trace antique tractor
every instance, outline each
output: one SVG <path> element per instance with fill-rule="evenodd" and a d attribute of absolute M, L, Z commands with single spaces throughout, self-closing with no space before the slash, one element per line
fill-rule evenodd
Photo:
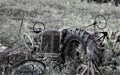
<path fill-rule="evenodd" d="M 40 22 L 37 22 L 43 25 L 42 29 L 36 22 L 31 29 L 31 26 L 30 28 L 33 35 L 34 33 L 34 37 L 29 36 L 31 35 L 25 34 L 24 33 L 24 38 L 29 41 L 23 43 L 25 44 L 21 46 L 16 48 L 5 50 L 4 52 L 0 53 L 0 68 L 0 75 L 54 75 L 50 73 L 54 70 L 59 71 L 59 73 L 65 71 L 63 70 L 65 67 L 69 67 L 71 72 L 69 75 L 77 75 L 75 74 L 82 75 L 102 75 L 102 74 L 98 66 L 102 63 L 102 58 L 103 46 L 102 39 L 104 40 L 107 35 L 107 33 L 105 32 L 96 32 L 96 28 L 97 27 L 101 29 L 103 29 L 105 28 L 107 24 L 106 20 L 104 16 L 99 15 L 95 18 L 95 22 L 88 26 L 94 26 L 94 30 L 95 32 L 91 33 L 89 33 L 89 32 L 79 28 L 71 29 L 69 28 L 60 30 L 54 29 L 45 29 L 45 27 L 44 23 Z M 98 39 L 97 34 L 101 33 L 104 35 Z M 102 19 L 102 21 L 99 20 Z M 52 66 L 50 65 L 51 63 L 52 65 Z"/>

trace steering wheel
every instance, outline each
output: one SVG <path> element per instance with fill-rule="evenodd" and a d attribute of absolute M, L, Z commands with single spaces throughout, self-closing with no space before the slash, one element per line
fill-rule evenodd
<path fill-rule="evenodd" d="M 94 20 L 95 22 L 94 23 L 97 27 L 97 28 L 101 29 L 105 29 L 107 25 L 107 21 L 105 17 L 102 15 L 97 15 Z"/>
<path fill-rule="evenodd" d="M 45 30 L 45 26 L 43 22 L 35 22 L 33 26 L 33 32 L 38 33 L 44 30 Z M 41 24 L 41 25 L 37 25 L 40 24 Z M 42 25 L 42 27 L 40 26 Z"/>
<path fill-rule="evenodd" d="M 107 24 L 107 22 L 106 18 L 102 15 L 97 15 L 95 18 L 93 23 L 89 25 L 88 25 L 81 28 L 85 28 L 84 29 L 89 27 L 92 26 L 94 27 L 94 31 L 95 31 L 97 26 L 98 29 L 102 29 L 101 30 L 106 28 Z"/>

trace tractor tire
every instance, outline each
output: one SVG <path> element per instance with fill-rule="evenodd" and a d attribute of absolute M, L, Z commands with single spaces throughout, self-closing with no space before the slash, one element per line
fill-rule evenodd
<path fill-rule="evenodd" d="M 12 66 L 12 71 L 11 75 L 43 75 L 44 72 L 46 68 L 45 64 L 43 62 L 36 60 L 27 60 L 23 61 L 19 63 L 17 63 L 17 64 Z"/>
<path fill-rule="evenodd" d="M 94 62 L 97 66 L 101 64 L 102 62 L 101 57 L 102 59 L 101 52 L 102 54 L 101 50 L 100 50 L 98 45 L 93 36 L 87 32 L 83 30 L 79 29 L 74 29 L 76 30 L 68 30 L 67 33 L 66 37 L 65 37 L 63 42 L 62 43 L 63 47 L 62 48 L 62 52 L 63 56 L 62 54 L 63 62 L 65 57 L 66 51 L 69 55 L 71 51 L 71 53 L 71 55 L 73 51 L 70 50 L 72 49 L 70 48 L 66 50 L 66 48 L 67 48 L 69 44 L 68 43 L 75 41 L 80 42 L 78 43 L 82 44 L 82 48 L 83 48 L 85 52 L 83 53 L 87 54 L 89 51 L 90 55 L 90 59 L 91 57 L 92 61 L 94 61 Z"/>

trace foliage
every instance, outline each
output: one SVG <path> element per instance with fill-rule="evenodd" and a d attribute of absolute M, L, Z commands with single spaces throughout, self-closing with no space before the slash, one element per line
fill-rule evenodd
<path fill-rule="evenodd" d="M 108 23 L 108 27 L 104 30 L 101 31 L 108 31 L 108 30 L 112 31 L 116 30 L 120 31 L 120 18 L 120 7 L 116 7 L 111 5 L 103 4 L 100 5 L 98 4 L 93 3 L 89 4 L 86 2 L 82 2 L 81 4 L 81 0 L 0 0 L 0 41 L 1 44 L 8 47 L 12 47 L 22 45 L 25 41 L 25 39 L 23 37 L 23 33 L 25 33 L 29 34 L 29 29 L 26 27 L 32 27 L 33 23 L 33 21 L 40 21 L 44 23 L 47 27 L 47 29 L 51 29 L 56 28 L 54 29 L 59 29 L 63 27 L 67 27 L 72 28 L 74 27 L 81 28 L 92 23 L 95 16 L 99 14 L 104 15 L 107 19 Z M 104 54 L 104 60 L 102 70 L 104 71 L 105 75 L 119 75 L 120 69 L 120 58 L 119 56 L 115 57 L 113 57 L 114 53 L 120 52 L 120 48 L 114 48 L 113 46 L 113 42 L 110 38 L 110 40 L 106 40 L 105 44 L 106 48 Z M 22 29 L 21 34 L 19 34 L 19 30 L 21 21 L 22 14 L 24 11 L 25 15 L 25 16 Z M 93 30 L 93 28 L 91 27 L 87 29 L 85 30 Z M 117 62 L 118 65 L 115 65 L 114 62 Z M 117 69 L 112 69 L 115 68 Z M 99 29 L 98 31 L 100 31 Z"/>

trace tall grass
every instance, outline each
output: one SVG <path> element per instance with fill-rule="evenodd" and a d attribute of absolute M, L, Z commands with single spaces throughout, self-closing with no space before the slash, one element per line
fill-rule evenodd
<path fill-rule="evenodd" d="M 20 20 L 15 20 L 12 18 L 18 18 L 22 16 L 21 13 L 24 12 L 25 12 L 26 16 L 25 14 L 24 24 L 23 22 L 24 27 L 22 31 L 25 32 L 27 32 L 23 30 L 27 30 L 28 33 L 27 26 L 31 26 L 34 25 L 30 22 L 33 21 L 40 21 L 46 24 L 47 29 L 59 29 L 64 27 L 75 28 L 81 28 L 90 24 L 93 23 L 95 16 L 100 14 L 105 16 L 107 19 L 108 25 L 106 29 L 103 31 L 114 30 L 120 30 L 120 14 L 120 7 L 116 7 L 111 5 L 105 4 L 100 4 L 92 3 L 88 4 L 87 2 L 81 2 L 81 0 L 0 0 L 0 10 L 1 8 L 0 15 L 0 30 L 1 36 L 0 34 L 0 39 L 2 43 L 6 43 L 9 45 L 14 45 L 10 43 L 14 38 L 14 42 L 11 43 L 15 43 L 19 42 L 15 40 L 18 34 L 18 32 L 20 25 Z M 93 30 L 92 27 L 91 27 L 86 30 Z M 5 8 L 6 10 L 6 11 L 4 10 Z M 17 38 L 18 40 L 20 39 L 18 38 Z"/>
<path fill-rule="evenodd" d="M 65 27 L 74 28 L 81 28 L 90 24 L 93 23 L 94 19 L 96 15 L 103 15 L 106 17 L 108 24 L 107 28 L 102 31 L 113 31 L 117 30 L 120 31 L 120 7 L 116 7 L 112 5 L 106 4 L 100 4 L 92 3 L 88 4 L 87 2 L 81 2 L 81 0 L 0 0 L 0 10 L 4 9 L 2 10 L 4 11 L 0 11 L 0 43 L 5 46 L 10 47 L 18 46 L 24 43 L 25 39 L 21 39 L 22 33 L 21 35 L 21 36 L 17 36 L 19 35 L 20 21 L 22 20 L 15 20 L 21 18 L 22 15 L 19 13 L 25 12 L 25 16 L 23 24 L 23 27 L 21 32 L 24 33 L 28 33 L 29 35 L 29 31 L 27 27 L 32 27 L 33 24 L 32 21 L 40 21 L 44 23 L 45 23 L 47 29 L 60 29 Z M 106 64 L 110 62 L 109 59 L 113 53 L 111 52 L 111 48 L 107 48 L 106 46 L 105 58 L 106 57 L 104 62 L 106 63 Z M 118 66 L 116 72 L 117 74 L 114 73 L 115 71 L 112 70 L 110 66 L 106 66 L 105 69 L 109 71 L 106 71 L 106 72 L 110 71 L 113 73 L 108 74 L 107 73 L 104 75 L 118 75 L 119 68 Z M 91 26 L 90 28 L 86 29 L 87 30 L 93 30 Z M 110 47 L 111 47 L 111 45 L 107 45 Z M 6 9 L 6 11 L 3 10 Z M 117 60 L 119 59 L 120 60 L 118 57 Z M 120 50 L 119 48 L 118 51 Z M 14 10 L 11 10 L 12 9 Z"/>

